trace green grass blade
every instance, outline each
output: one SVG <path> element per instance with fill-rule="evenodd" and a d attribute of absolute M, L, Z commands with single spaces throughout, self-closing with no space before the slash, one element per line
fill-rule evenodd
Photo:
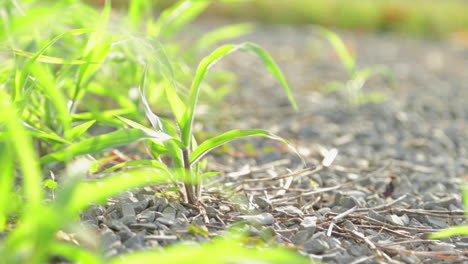
<path fill-rule="evenodd" d="M 95 74 L 105 60 L 111 48 L 111 42 L 102 42 L 95 45 L 84 57 L 85 60 L 94 62 L 91 64 L 84 64 L 80 65 L 79 71 L 76 82 L 74 94 L 73 92 L 73 98 L 72 98 L 74 102 L 80 99 L 84 94 L 83 85 L 90 79 L 93 74 Z"/>
<path fill-rule="evenodd" d="M 103 39 L 105 35 L 104 33 L 108 23 L 110 15 L 111 9 L 111 1 L 106 1 L 103 9 L 96 24 L 96 28 L 89 38 L 86 44 L 83 54 L 84 60 L 95 62 L 92 64 L 84 64 L 80 66 L 78 76 L 76 82 L 75 88 L 72 99 L 73 103 L 72 112 L 74 112 L 76 105 L 76 101 L 82 97 L 84 93 L 83 89 L 83 85 L 101 66 L 110 51 L 112 42 L 108 41 L 104 41 Z"/>
<path fill-rule="evenodd" d="M 130 109 L 122 108 L 118 108 L 120 109 L 116 109 L 100 111 L 93 109 L 92 108 L 90 112 L 83 112 L 75 114 L 72 114 L 72 118 L 75 120 L 88 120 L 93 119 L 97 121 L 102 122 L 119 125 L 121 125 L 121 121 L 118 120 L 114 117 L 117 115 L 121 115 L 132 114 L 132 110 L 131 112 Z"/>
<path fill-rule="evenodd" d="M 136 169 L 134 170 L 128 170 L 95 182 L 89 183 L 81 183 L 76 189 L 74 194 L 71 198 L 71 200 L 67 205 L 67 213 L 68 211 L 70 216 L 76 214 L 87 207 L 92 203 L 103 203 L 107 199 L 129 189 L 152 184 L 157 183 L 167 182 L 168 179 L 164 176 L 166 175 L 159 170 L 155 169 Z"/>
<path fill-rule="evenodd" d="M 11 154 L 11 146 L 5 142 L 0 142 L 0 167 L 2 170 L 0 177 L 0 233 L 4 230 L 10 208 L 9 204 L 11 203 L 10 198 L 10 194 L 13 190 L 14 182 L 14 167 L 13 158 Z"/>
<path fill-rule="evenodd" d="M 70 130 L 65 132 L 65 138 L 70 139 L 68 140 L 73 140 L 78 138 L 86 132 L 96 121 L 94 120 L 90 120 L 74 127 Z"/>
<path fill-rule="evenodd" d="M 57 57 L 42 55 L 41 55 L 36 58 L 36 61 L 45 63 L 54 64 L 60 64 L 77 65 L 89 63 L 91 62 L 83 60 L 75 59 L 66 59 Z M 18 56 L 26 57 L 27 58 L 31 59 L 37 54 L 30 52 L 25 51 L 18 49 L 14 49 L 13 52 Z"/>
<path fill-rule="evenodd" d="M 29 204 L 33 206 L 39 204 L 43 200 L 42 183 L 42 177 L 41 170 L 39 166 L 38 159 L 33 147 L 33 142 L 22 125 L 19 121 L 14 106 L 9 102 L 8 97 L 3 90 L 0 90 L 0 114 L 1 112 L 0 120 L 6 123 L 8 138 L 12 139 L 11 142 L 16 158 L 22 173 L 24 192 Z"/>
<path fill-rule="evenodd" d="M 297 103 L 296 103 L 288 84 L 284 76 L 278 66 L 267 52 L 259 46 L 251 43 L 243 43 L 237 46 L 233 45 L 227 45 L 221 46 L 201 61 L 198 67 L 193 81 L 191 86 L 189 100 L 186 110 L 182 119 L 179 123 L 182 131 L 182 141 L 185 146 L 190 146 L 195 109 L 197 104 L 200 91 L 200 86 L 206 75 L 210 67 L 214 65 L 219 60 L 226 55 L 238 49 L 252 53 L 260 58 L 265 66 L 281 83 L 294 109 L 298 109 Z"/>
<path fill-rule="evenodd" d="M 50 99 L 53 104 L 56 111 L 56 117 L 60 122 L 62 127 L 57 130 L 63 130 L 66 134 L 71 128 L 71 117 L 68 112 L 68 106 L 67 101 L 64 95 L 57 85 L 57 81 L 49 66 L 39 64 L 35 64 L 30 66 L 31 73 L 37 80 L 37 84 L 41 87 L 45 94 L 46 98 Z"/>
<path fill-rule="evenodd" d="M 176 119 L 179 123 L 183 121 L 185 110 L 186 112 L 187 107 L 179 96 L 176 89 L 174 84 L 167 81 L 167 82 L 163 83 L 166 97 L 170 105 L 172 112 L 173 112 Z"/>
<path fill-rule="evenodd" d="M 468 234 L 468 225 L 463 225 L 465 226 L 453 226 L 449 228 L 445 229 L 442 230 L 430 235 L 430 238 L 433 239 L 438 239 L 445 238 L 457 235 L 463 236 L 467 236 Z"/>
<path fill-rule="evenodd" d="M 159 142 L 163 142 L 169 140 L 174 139 L 173 137 L 161 131 L 157 131 L 153 130 L 133 121 L 119 116 L 116 117 L 126 124 L 133 128 L 134 128 L 138 129 L 142 131 L 146 134 L 152 137 L 152 139 L 157 141 Z"/>
<path fill-rule="evenodd" d="M 197 104 L 200 91 L 200 86 L 206 75 L 208 71 L 208 69 L 224 56 L 237 49 L 237 47 L 233 45 L 225 45 L 220 47 L 213 52 L 202 60 L 199 65 L 196 72 L 194 79 L 192 83 L 190 91 L 189 102 L 186 110 L 182 119 L 180 123 L 182 134 L 182 141 L 185 146 L 190 146 L 190 142 L 192 135 L 192 129 L 194 117 L 195 109 Z"/>
<path fill-rule="evenodd" d="M 177 121 L 180 122 L 185 111 L 186 107 L 184 103 L 179 96 L 177 92 L 177 88 L 175 75 L 173 67 L 171 62 L 167 54 L 163 45 L 156 41 L 151 43 L 153 47 L 155 52 L 149 55 L 155 57 L 156 61 L 157 67 L 154 71 L 163 76 L 164 81 L 159 82 L 157 88 L 162 90 L 156 92 L 163 94 L 165 94 L 166 98 L 169 103 L 173 113 L 175 116 Z M 142 90 L 141 95 L 146 95 L 146 89 L 141 89 L 142 88 L 146 88 L 149 86 L 140 84 L 140 92 Z"/>
<path fill-rule="evenodd" d="M 72 144 L 64 149 L 47 155 L 42 157 L 40 160 L 41 163 L 47 163 L 55 161 L 66 161 L 70 159 L 79 155 L 90 154 L 98 152 L 108 148 L 116 147 L 125 145 L 144 139 L 150 138 L 152 136 L 139 129 L 130 129 L 126 130 L 121 130 L 101 135 L 76 143 Z"/>
<path fill-rule="evenodd" d="M 28 134 L 33 137 L 40 139 L 49 141 L 57 143 L 66 144 L 71 144 L 71 142 L 60 137 L 54 133 L 48 133 L 38 130 L 34 130 L 36 131 L 29 131 Z"/>
<path fill-rule="evenodd" d="M 70 35 L 74 35 L 88 33 L 94 31 L 90 29 L 75 29 L 63 33 L 57 36 L 50 41 L 32 56 L 25 66 L 25 67 L 17 76 L 15 82 L 15 88 L 12 95 L 13 100 L 16 100 L 20 96 L 22 88 L 25 86 L 26 79 L 29 74 L 29 66 L 35 62 L 38 58 L 44 54 L 46 50 L 50 48 L 56 42 L 65 36 Z"/>
<path fill-rule="evenodd" d="M 342 39 L 334 32 L 323 27 L 317 26 L 319 27 L 317 27 L 319 31 L 330 43 L 332 45 L 340 60 L 346 69 L 349 75 L 353 76 L 356 69 L 356 60 L 354 55 L 350 53 L 348 49 Z"/>
<path fill-rule="evenodd" d="M 222 41 L 225 41 L 229 39 L 233 39 L 249 33 L 253 30 L 254 26 L 250 23 L 241 23 L 239 24 L 235 24 L 222 27 L 214 30 L 203 35 L 197 42 L 195 46 L 197 50 L 203 50 L 209 48 L 214 45 Z"/>
<path fill-rule="evenodd" d="M 147 79 L 147 75 L 148 69 L 146 65 L 141 79 L 139 87 L 140 95 L 144 108 L 146 117 L 147 117 L 151 124 L 154 129 L 159 130 L 163 130 L 163 126 L 158 116 L 152 111 L 148 101 L 147 102 L 146 96 L 147 84 L 146 86 Z"/>
<path fill-rule="evenodd" d="M 95 28 L 89 38 L 87 42 L 83 53 L 85 54 L 89 54 L 98 44 L 103 42 L 102 40 L 104 36 L 103 32 L 104 33 L 108 24 L 110 16 L 111 10 L 111 1 L 106 0 L 103 8 L 96 23 Z"/>
<path fill-rule="evenodd" d="M 197 162 L 213 149 L 231 141 L 248 137 L 266 137 L 275 140 L 279 141 L 285 144 L 299 157 L 300 157 L 304 164 L 306 164 L 302 156 L 298 152 L 288 141 L 265 130 L 257 129 L 250 130 L 232 130 L 219 135 L 205 141 L 198 146 L 191 154 L 190 159 L 191 165 Z"/>
<path fill-rule="evenodd" d="M 158 89 L 162 89 L 159 92 L 164 96 L 165 93 L 166 98 L 170 105 L 172 112 L 176 118 L 179 123 L 185 111 L 186 107 L 184 103 L 179 96 L 177 89 L 175 74 L 174 69 L 166 51 L 163 45 L 155 41 L 153 45 L 155 49 L 155 55 L 158 68 L 154 71 L 161 74 L 164 80 L 158 83 Z"/>
<path fill-rule="evenodd" d="M 52 40 L 45 45 L 31 57 L 31 62 L 33 62 L 37 60 L 40 56 L 44 54 L 47 49 L 48 49 L 53 45 L 59 40 L 65 36 L 72 35 L 80 35 L 86 33 L 94 32 L 94 30 L 93 29 L 89 29 L 84 28 L 80 29 L 76 29 L 70 30 L 61 34 L 60 34 L 52 39 Z"/>
<path fill-rule="evenodd" d="M 291 104 L 296 111 L 298 111 L 298 107 L 291 90 L 282 72 L 278 66 L 266 50 L 255 44 L 251 43 L 244 43 L 240 45 L 240 49 L 248 52 L 252 53 L 260 58 L 264 65 L 270 72 L 274 76 L 275 76 L 282 86 Z"/>

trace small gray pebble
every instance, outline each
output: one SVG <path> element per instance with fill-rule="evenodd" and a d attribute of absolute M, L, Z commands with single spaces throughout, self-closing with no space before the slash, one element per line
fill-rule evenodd
<path fill-rule="evenodd" d="M 168 205 L 168 200 L 164 197 L 154 197 L 153 201 L 157 211 L 162 212 Z"/>
<path fill-rule="evenodd" d="M 350 221 L 349 220 L 345 220 L 345 222 L 343 224 L 344 228 L 351 231 L 357 231 L 357 227 Z"/>
<path fill-rule="evenodd" d="M 305 217 L 301 223 L 300 225 L 300 229 L 306 230 L 309 231 L 312 235 L 315 231 L 317 222 L 317 217 L 313 216 L 315 217 Z"/>
<path fill-rule="evenodd" d="M 439 242 L 440 243 L 432 244 L 428 245 L 428 248 L 432 251 L 451 251 L 455 249 L 455 246 L 456 245 L 447 243 Z"/>
<path fill-rule="evenodd" d="M 301 210 L 296 207 L 291 205 L 286 205 L 288 206 L 284 206 L 276 208 L 275 207 L 275 211 L 286 214 L 290 215 L 294 215 L 301 216 L 304 214 Z"/>
<path fill-rule="evenodd" d="M 142 212 L 142 211 L 148 207 L 149 201 L 150 200 L 142 200 L 132 204 L 133 207 L 135 212 L 138 213 Z"/>
<path fill-rule="evenodd" d="M 382 215 L 373 210 L 371 210 L 368 212 L 368 216 L 373 219 L 383 222 L 385 221 L 385 216 Z"/>
<path fill-rule="evenodd" d="M 137 217 L 137 221 L 143 223 L 154 222 L 154 221 L 156 217 L 156 212 L 152 211 L 151 211 L 147 209 L 140 213 Z"/>
<path fill-rule="evenodd" d="M 325 240 L 310 238 L 312 239 L 310 239 L 304 243 L 302 245 L 304 249 L 307 253 L 316 254 L 321 254 L 323 253 L 330 248 L 330 247 L 326 241 Z"/>
<path fill-rule="evenodd" d="M 249 221 L 247 222 L 263 225 L 270 225 L 274 224 L 274 220 L 275 222 L 273 215 L 269 213 L 261 213 L 263 214 L 253 215 L 249 215 L 235 217 L 238 219 L 243 220 Z"/>
<path fill-rule="evenodd" d="M 127 240 L 125 241 L 124 246 L 128 248 L 140 250 L 144 248 L 144 240 L 143 236 L 139 234 L 136 234 L 132 236 Z"/>
<path fill-rule="evenodd" d="M 120 219 L 121 222 L 128 226 L 133 224 L 137 223 L 137 219 L 136 216 L 125 216 Z"/>
<path fill-rule="evenodd" d="M 157 228 L 157 226 L 153 223 L 134 223 L 136 224 L 132 224 L 129 226 L 131 230 L 139 231 L 144 230 L 151 230 L 149 231 L 156 230 Z"/>
<path fill-rule="evenodd" d="M 303 245 L 312 235 L 312 233 L 307 230 L 300 230 L 294 234 L 291 238 L 290 240 L 296 245 Z"/>
<path fill-rule="evenodd" d="M 385 218 L 388 222 L 395 225 L 406 226 L 409 224 L 410 220 L 408 216 L 406 214 L 402 216 L 398 216 L 393 214 L 389 215 L 388 214 Z"/>
<path fill-rule="evenodd" d="M 258 197 L 258 196 L 254 198 L 253 201 L 259 208 L 259 209 L 263 210 L 267 210 L 273 207 L 270 201 L 262 197 Z"/>
<path fill-rule="evenodd" d="M 157 222 L 163 224 L 167 226 L 172 226 L 176 224 L 175 218 L 174 218 L 170 216 L 162 216 L 164 217 L 160 217 L 156 219 Z"/>
<path fill-rule="evenodd" d="M 133 205 L 134 204 L 128 203 L 122 203 L 120 204 L 121 212 L 123 217 L 128 216 L 135 216 L 135 211 Z"/>
<path fill-rule="evenodd" d="M 443 220 L 440 220 L 436 218 L 428 216 L 425 216 L 427 223 L 428 223 L 434 228 L 439 229 L 448 228 L 449 226 L 447 222 Z"/>

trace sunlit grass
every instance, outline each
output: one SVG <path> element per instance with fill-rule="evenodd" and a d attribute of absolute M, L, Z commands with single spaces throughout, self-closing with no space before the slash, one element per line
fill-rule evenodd
<path fill-rule="evenodd" d="M 146 252 L 119 256 L 114 259 L 107 259 L 94 249 L 79 246 L 79 241 L 67 237 L 67 233 L 76 228 L 80 213 L 91 204 L 102 203 L 126 190 L 155 183 L 185 185 L 185 191 L 180 190 L 186 201 L 199 206 L 201 179 L 216 174 L 201 170 L 200 162 L 211 150 L 234 139 L 255 136 L 267 137 L 289 144 L 286 140 L 260 129 L 228 131 L 198 144 L 194 139 L 195 108 L 202 102 L 201 93 L 202 87 L 209 87 L 208 76 L 209 68 L 225 55 L 240 50 L 248 52 L 258 57 L 282 85 L 293 107 L 297 108 L 294 98 L 283 74 L 267 51 L 254 44 L 226 45 L 216 48 L 217 43 L 243 34 L 251 30 L 251 24 L 239 24 L 216 30 L 201 37 L 197 45 L 187 48 L 177 44 L 173 37 L 206 8 L 211 1 L 182 0 L 167 8 L 157 17 L 152 15 L 152 1 L 132 1 L 127 14 L 114 14 L 109 1 L 98 11 L 78 1 L 32 1 L 9 1 L 0 3 L 1 32 L 0 97 L 0 159 L 0 231 L 4 233 L 0 245 L 1 261 L 7 263 L 47 263 L 54 257 L 63 257 L 75 263 L 175 263 L 193 263 L 194 257 L 205 263 L 217 263 L 238 258 L 263 260 L 273 263 L 306 263 L 305 259 L 286 250 L 262 248 L 267 255 L 259 254 L 257 249 L 246 249 L 238 239 L 221 240 L 199 247 L 169 249 L 166 253 Z M 147 143 L 154 159 L 125 162 L 105 170 L 106 177 L 93 180 L 86 179 L 87 174 L 105 172 L 98 164 L 104 150 L 125 146 L 142 141 Z M 158 105 L 158 111 L 169 113 L 169 117 L 162 118 L 152 110 L 151 105 Z M 174 163 L 164 164 L 160 155 L 171 155 Z M 198 54 L 210 49 L 215 51 L 203 58 Z M 191 69 L 200 60 L 198 68 Z M 210 87 L 209 91 L 216 91 L 216 87 Z"/>
<path fill-rule="evenodd" d="M 246 52 L 257 58 L 281 85 L 293 109 L 298 109 L 293 93 L 281 70 L 265 49 L 252 43 L 217 45 L 253 30 L 251 24 L 241 23 L 214 30 L 203 35 L 190 47 L 180 45 L 173 38 L 208 7 L 211 1 L 182 0 L 153 16 L 153 8 L 158 8 L 155 2 L 143 0 L 132 1 L 125 14 L 115 14 L 109 0 L 98 11 L 77 0 L 57 1 L 30 1 L 4 1 L 0 4 L 0 133 L 0 230 L 3 234 L 0 243 L 0 256 L 5 263 L 47 263 L 53 257 L 60 256 L 77 263 L 193 263 L 194 259 L 202 263 L 252 259 L 274 263 L 309 263 L 306 259 L 284 249 L 272 249 L 265 246 L 247 249 L 238 237 L 222 238 L 198 247 L 175 246 L 164 252 L 138 252 L 107 259 L 94 249 L 57 239 L 56 235 L 75 230 L 81 212 L 93 203 L 105 203 L 107 199 L 129 189 L 158 183 L 170 185 L 187 202 L 200 207 L 203 178 L 213 176 L 216 172 L 205 171 L 201 163 L 211 151 L 233 140 L 249 137 L 264 137 L 279 141 L 294 149 L 288 141 L 262 129 L 232 130 L 213 135 L 199 142 L 195 140 L 196 108 L 204 102 L 203 92 L 210 94 L 208 102 L 216 105 L 227 94 L 209 81 L 215 79 L 221 83 L 227 79 L 223 74 L 215 76 L 209 70 L 217 61 L 235 52 Z M 110 168 L 101 168 L 99 160 L 106 158 L 104 150 L 127 146 L 136 142 L 145 142 L 152 157 L 123 162 Z M 375 72 L 371 69 L 357 69 L 355 59 L 343 46 L 341 39 L 335 33 L 322 29 L 324 34 L 338 52 L 351 80 L 367 78 Z M 85 176 L 92 173 L 101 173 L 107 177 L 90 180 Z M 349 18 L 348 23 L 357 25 L 360 21 Z M 170 163 L 162 158 L 171 156 Z"/>

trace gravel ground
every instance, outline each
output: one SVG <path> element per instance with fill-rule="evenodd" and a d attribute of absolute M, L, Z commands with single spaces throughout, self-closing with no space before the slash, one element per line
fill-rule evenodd
<path fill-rule="evenodd" d="M 318 37 L 313 29 L 260 26 L 255 33 L 241 39 L 258 43 L 270 51 L 285 73 L 299 102 L 300 110 L 297 114 L 289 107 L 278 83 L 263 69 L 256 57 L 236 52 L 213 69 L 231 69 L 239 75 L 240 90 L 228 97 L 229 104 L 217 110 L 216 124 L 202 129 L 223 131 L 233 128 L 265 128 L 293 142 L 306 159 L 308 169 L 302 170 L 300 160 L 286 148 L 269 140 L 257 139 L 238 143 L 226 154 L 210 155 L 209 167 L 222 173 L 205 184 L 205 200 L 208 223 L 200 216 L 198 210 L 168 195 L 155 197 L 153 192 L 160 187 L 148 187 L 124 194 L 105 206 L 96 206 L 84 213 L 82 220 L 101 232 L 103 248 L 108 256 L 138 249 L 161 247 L 182 241 L 188 243 L 208 241 L 228 227 L 237 227 L 273 245 L 280 244 L 295 248 L 303 255 L 328 263 L 466 263 L 468 259 L 468 237 L 456 237 L 439 240 L 430 240 L 427 234 L 454 225 L 465 224 L 460 189 L 462 180 L 468 178 L 468 76 L 466 72 L 468 49 L 455 43 L 408 39 L 392 36 L 340 32 L 341 36 L 356 54 L 359 67 L 386 65 L 394 78 L 373 77 L 364 84 L 363 91 L 385 94 L 385 102 L 352 105 L 346 89 L 324 94 L 321 90 L 330 81 L 347 81 L 346 73 L 326 41 Z M 211 29 L 211 23 L 197 25 L 193 31 Z"/>

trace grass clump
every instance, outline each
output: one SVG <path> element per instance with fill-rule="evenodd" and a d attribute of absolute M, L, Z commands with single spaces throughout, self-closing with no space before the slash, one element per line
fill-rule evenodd
<path fill-rule="evenodd" d="M 93 203 L 103 203 L 109 198 L 129 189 L 156 183 L 171 183 L 185 188 L 181 192 L 187 202 L 200 206 L 201 180 L 213 174 L 202 170 L 200 162 L 211 150 L 232 140 L 254 136 L 268 137 L 288 144 L 290 143 L 262 129 L 228 131 L 199 143 L 194 140 L 194 123 L 196 110 L 209 68 L 218 60 L 235 51 L 245 51 L 259 57 L 269 71 L 279 80 L 292 104 L 297 108 L 292 94 L 282 73 L 266 51 L 252 43 L 221 46 L 202 59 L 194 72 L 189 66 L 198 60 L 200 50 L 206 50 L 219 42 L 249 31 L 251 26 L 244 24 L 231 26 L 201 37 L 194 49 L 186 49 L 173 41 L 173 37 L 208 6 L 210 1 L 182 0 L 167 8 L 155 19 L 152 14 L 152 1 L 132 1 L 126 15 L 114 17 L 109 0 L 100 12 L 77 0 L 47 2 L 49 6 L 45 8 L 40 1 L 29 0 L 24 2 L 10 1 L 0 3 L 1 25 L 0 105 L 0 164 L 2 171 L 0 178 L 0 254 L 4 263 L 45 263 L 58 259 L 79 263 L 153 263 L 159 261 L 166 263 L 193 263 L 194 258 L 203 263 L 214 263 L 235 259 L 255 259 L 278 263 L 305 263 L 304 259 L 281 249 L 262 249 L 262 253 L 241 246 L 238 238 L 218 240 L 198 248 L 174 248 L 162 253 L 150 252 L 129 254 L 110 259 L 106 258 L 94 248 L 84 247 L 70 233 L 84 231 L 76 228 L 80 213 Z M 95 166 L 105 150 L 129 144 L 144 140 L 154 159 L 126 162 L 105 170 L 106 177 L 90 180 L 87 174 L 105 172 Z M 160 106 L 160 110 L 174 118 L 162 117 L 151 110 L 152 104 Z M 185 88 L 188 79 L 192 84 Z M 125 166 L 128 170 L 116 170 Z"/>
<path fill-rule="evenodd" d="M 345 88 L 348 100 L 351 105 L 359 105 L 367 103 L 379 103 L 385 100 L 385 95 L 380 92 L 365 92 L 363 88 L 368 79 L 377 75 L 383 75 L 393 82 L 393 77 L 391 71 L 386 67 L 382 65 L 375 65 L 362 68 L 358 68 L 356 56 L 346 45 L 340 36 L 334 32 L 323 27 L 316 26 L 316 28 L 319 35 L 323 37 L 328 41 L 335 51 L 339 60 L 347 72 L 348 78 L 347 82 L 334 81 L 327 84 L 323 87 L 324 92 L 331 92 Z"/>

